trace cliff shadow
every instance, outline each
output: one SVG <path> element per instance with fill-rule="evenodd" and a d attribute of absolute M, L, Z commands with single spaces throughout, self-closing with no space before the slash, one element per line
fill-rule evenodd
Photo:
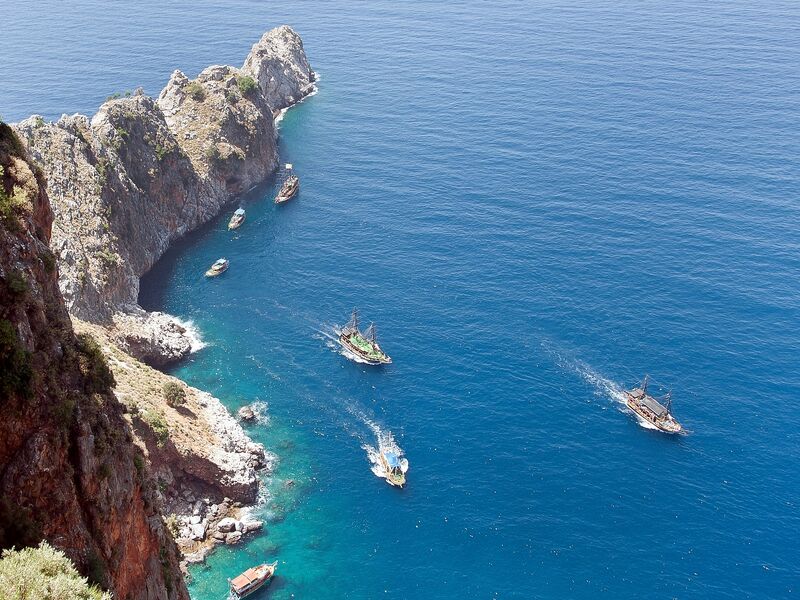
<path fill-rule="evenodd" d="M 166 294 L 169 288 L 168 282 L 175 277 L 180 260 L 189 250 L 211 237 L 223 221 L 229 217 L 228 209 L 239 204 L 243 205 L 264 202 L 272 198 L 271 192 L 275 185 L 278 177 L 277 172 L 273 172 L 261 183 L 227 203 L 221 210 L 219 214 L 201 226 L 172 242 L 170 246 L 149 271 L 140 278 L 140 284 L 138 302 L 141 307 L 149 311 L 166 311 Z"/>

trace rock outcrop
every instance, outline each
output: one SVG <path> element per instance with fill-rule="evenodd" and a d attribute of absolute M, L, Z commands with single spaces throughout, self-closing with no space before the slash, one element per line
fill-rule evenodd
<path fill-rule="evenodd" d="M 193 80 L 176 70 L 156 100 L 142 95 L 108 100 L 91 119 L 83 115 L 64 116 L 52 124 L 35 115 L 14 126 L 31 155 L 44 171 L 54 215 L 52 247 L 60 266 L 59 285 L 71 314 L 86 321 L 104 324 L 124 349 L 154 365 L 162 365 L 187 355 L 191 347 L 178 324 L 163 315 L 148 314 L 137 305 L 140 277 L 147 272 L 173 241 L 210 220 L 235 197 L 264 180 L 277 165 L 274 113 L 302 99 L 313 90 L 315 75 L 308 63 L 300 37 L 287 25 L 268 32 L 253 47 L 242 68 L 211 66 Z"/>
<path fill-rule="evenodd" d="M 175 536 L 179 548 L 188 562 L 200 562 L 217 543 L 227 543 L 227 537 L 214 534 L 227 533 L 227 522 L 239 522 L 237 530 L 242 535 L 261 529 L 262 523 L 249 519 L 242 507 L 255 504 L 259 494 L 259 474 L 268 474 L 274 467 L 276 457 L 250 439 L 239 424 L 218 399 L 154 369 L 130 356 L 115 345 L 106 328 L 73 319 L 75 330 L 95 338 L 115 375 L 116 383 L 115 394 L 126 410 L 126 418 L 133 432 L 133 441 L 142 451 L 147 461 L 149 471 L 157 483 L 159 501 Z M 169 385 L 183 391 L 174 395 L 180 401 L 169 403 L 165 393 Z M 217 526 L 222 521 L 222 530 Z"/>
<path fill-rule="evenodd" d="M 135 600 L 188 600 L 188 594 L 179 569 L 177 548 L 160 514 L 156 490 L 141 452 L 134 444 L 131 428 L 124 416 L 124 408 L 113 394 L 114 378 L 95 341 L 87 335 L 75 335 L 58 286 L 57 262 L 48 247 L 53 217 L 42 172 L 28 158 L 23 147 L 10 127 L 0 122 L 0 547 L 36 545 L 42 538 L 66 553 L 83 575 L 113 592 L 115 598 Z M 66 171 L 77 167 L 67 159 L 62 168 Z"/>
<path fill-rule="evenodd" d="M 183 495 L 190 494 L 194 501 L 205 496 L 215 503 L 227 497 L 243 504 L 255 504 L 259 488 L 258 471 L 270 471 L 276 458 L 261 446 L 251 441 L 238 422 L 217 398 L 190 386 L 137 360 L 119 348 L 105 329 L 73 318 L 75 331 L 90 335 L 97 340 L 116 378 L 115 395 L 126 409 L 126 417 L 134 433 L 134 441 L 141 447 L 150 467 L 150 471 L 157 480 L 168 512 L 179 512 L 172 507 Z M 181 390 L 179 402 L 170 401 L 165 393 L 169 385 Z"/>

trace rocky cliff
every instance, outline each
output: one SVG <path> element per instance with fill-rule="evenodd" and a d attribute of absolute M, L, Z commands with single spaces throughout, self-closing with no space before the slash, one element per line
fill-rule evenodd
<path fill-rule="evenodd" d="M 276 136 L 273 118 L 276 112 L 300 100 L 313 90 L 315 75 L 308 63 L 300 37 L 287 25 L 267 32 L 253 47 L 242 67 L 211 66 L 193 80 L 176 70 L 156 101 L 143 95 L 108 100 L 91 119 L 83 115 L 65 116 L 51 124 L 36 115 L 14 126 L 31 155 L 44 171 L 54 215 L 52 247 L 60 265 L 59 285 L 71 315 L 106 326 L 122 349 L 151 364 L 161 365 L 184 356 L 190 351 L 190 339 L 181 325 L 167 315 L 147 313 L 137 306 L 139 280 L 174 240 L 211 219 L 240 194 L 264 180 L 277 166 Z"/>
<path fill-rule="evenodd" d="M 48 246 L 53 218 L 42 172 L 30 162 L 23 147 L 9 126 L 0 123 L 0 547 L 33 545 L 44 538 L 67 554 L 81 572 L 122 599 L 189 600 L 179 568 L 177 548 L 160 514 L 157 495 L 141 451 L 133 443 L 133 433 L 124 416 L 124 408 L 113 394 L 114 378 L 96 342 L 88 335 L 75 335 L 58 286 L 58 265 Z M 67 160 L 63 169 L 73 168 Z"/>
<path fill-rule="evenodd" d="M 118 348 L 105 328 L 72 318 L 76 332 L 89 334 L 98 342 L 116 378 L 115 395 L 126 409 L 125 417 L 132 429 L 134 443 L 140 447 L 147 461 L 148 471 L 157 482 L 159 503 L 174 525 L 173 532 L 179 547 L 189 560 L 202 560 L 216 542 L 236 543 L 241 535 L 260 528 L 260 523 L 240 519 L 239 537 L 230 531 L 219 531 L 218 524 L 232 517 L 241 517 L 238 508 L 255 504 L 259 494 L 259 472 L 269 474 L 277 458 L 250 439 L 239 424 L 218 399 L 140 362 Z"/>

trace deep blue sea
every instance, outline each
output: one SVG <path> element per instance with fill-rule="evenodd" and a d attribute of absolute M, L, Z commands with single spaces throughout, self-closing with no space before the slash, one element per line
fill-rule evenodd
<path fill-rule="evenodd" d="M 191 573 L 194 600 L 221 600 L 228 578 L 262 559 L 279 560 L 279 576 L 259 599 L 670 598 L 692 599 L 795 598 L 800 588 L 800 3 L 793 1 L 635 1 L 265 2 L 261 1 L 3 2 L 0 12 L 0 115 L 11 122 L 31 114 L 92 113 L 107 95 L 139 86 L 156 95 L 176 67 L 193 76 L 210 63 L 240 64 L 252 44 L 266 29 L 288 22 L 303 36 L 311 63 L 321 76 L 319 93 L 290 111 L 280 125 L 282 161 L 293 163 L 303 183 L 299 198 L 279 208 L 270 201 L 276 185 L 243 201 L 248 220 L 236 234 L 225 229 L 229 212 L 175 246 L 143 282 L 141 303 L 195 321 L 208 345 L 174 373 L 220 397 L 232 410 L 255 400 L 268 404 L 268 416 L 248 431 L 281 456 L 263 507 L 267 534 L 233 550 L 223 548 Z M 622 408 L 619 391 L 647 374 L 674 394 L 673 412 L 691 433 L 673 438 L 644 427 Z M 379 327 L 380 341 L 395 363 L 383 369 L 354 364 L 338 353 L 329 336 L 355 306 Z M 390 433 L 411 462 L 406 489 L 393 489 L 372 474 L 366 448 Z M 214 281 L 202 273 L 220 255 L 232 261 L 229 271 Z"/>

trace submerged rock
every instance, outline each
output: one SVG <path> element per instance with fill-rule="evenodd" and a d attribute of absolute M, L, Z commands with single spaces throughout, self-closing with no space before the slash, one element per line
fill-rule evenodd
<path fill-rule="evenodd" d="M 241 420 L 246 421 L 251 421 L 256 419 L 256 414 L 250 406 L 242 406 L 238 411 L 238 416 Z"/>

